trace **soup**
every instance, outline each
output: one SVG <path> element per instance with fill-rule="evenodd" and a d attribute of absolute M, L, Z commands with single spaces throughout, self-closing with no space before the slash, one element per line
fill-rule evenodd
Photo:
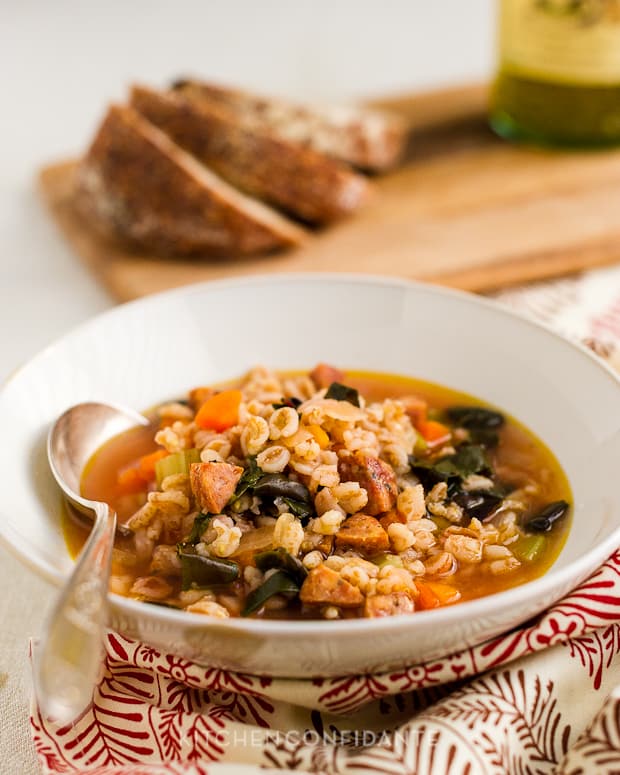
<path fill-rule="evenodd" d="M 107 442 L 93 457 L 82 476 L 82 495 L 109 503 L 131 534 L 116 538 L 112 562 L 111 590 L 122 595 L 207 616 L 228 617 L 339 619 L 410 614 L 491 594 L 541 576 L 559 554 L 569 529 L 570 487 L 557 461 L 543 443 L 514 419 L 462 393 L 421 381 L 392 375 L 347 371 L 321 364 L 308 374 L 276 373 L 258 366 L 237 382 L 225 386 L 193 388 L 183 400 L 164 403 L 150 412 L 151 425 L 130 430 Z M 64 521 L 69 550 L 76 555 L 85 539 L 86 530 L 68 515 Z"/>

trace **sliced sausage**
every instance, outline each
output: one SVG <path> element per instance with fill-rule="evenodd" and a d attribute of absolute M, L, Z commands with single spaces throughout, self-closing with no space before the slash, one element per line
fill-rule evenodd
<path fill-rule="evenodd" d="M 427 420 L 427 402 L 423 399 L 417 396 L 412 395 L 402 397 L 399 399 L 404 406 L 406 414 L 408 415 L 414 427 L 418 427 Z"/>
<path fill-rule="evenodd" d="M 368 502 L 364 509 L 367 514 L 374 515 L 388 511 L 395 507 L 398 493 L 396 476 L 391 466 L 379 458 L 365 455 L 359 450 L 350 455 L 339 458 L 338 467 L 341 481 L 357 481 L 366 491 L 368 495 Z"/>
<path fill-rule="evenodd" d="M 376 595 L 366 598 L 364 610 L 364 616 L 371 618 L 396 615 L 397 614 L 409 614 L 415 612 L 415 604 L 411 596 L 404 592 L 396 592 L 390 594 Z"/>
<path fill-rule="evenodd" d="M 205 513 L 220 514 L 234 493 L 238 482 L 243 472 L 243 468 L 226 463 L 216 462 L 205 462 L 203 463 L 193 463 L 190 467 L 190 485 L 200 510 Z"/>
<path fill-rule="evenodd" d="M 396 523 L 405 524 L 407 520 L 399 511 L 393 509 L 388 512 L 381 517 L 379 521 L 384 530 L 387 531 L 390 525 Z"/>
<path fill-rule="evenodd" d="M 389 537 L 377 519 L 362 513 L 358 513 L 348 518 L 342 525 L 336 535 L 336 547 L 343 549 L 351 549 L 365 555 L 371 556 L 388 550 L 390 545 Z"/>
<path fill-rule="evenodd" d="M 360 589 L 344 579 L 334 570 L 324 565 L 321 565 L 310 571 L 303 584 L 300 591 L 300 600 L 307 605 L 328 604 L 344 607 L 360 607 L 363 603 L 364 599 Z"/>
<path fill-rule="evenodd" d="M 320 389 L 328 387 L 334 382 L 343 382 L 345 375 L 342 371 L 330 365 L 324 363 L 320 363 L 308 374 L 318 388 Z"/>

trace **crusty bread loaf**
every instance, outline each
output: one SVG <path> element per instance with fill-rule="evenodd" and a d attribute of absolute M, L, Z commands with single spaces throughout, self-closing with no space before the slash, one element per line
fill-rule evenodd
<path fill-rule="evenodd" d="M 307 235 L 304 230 L 269 207 L 239 192 L 183 150 L 162 132 L 129 107 L 111 106 L 89 150 L 79 166 L 76 194 L 77 205 L 93 225 L 105 234 L 159 254 L 225 256 L 250 254 L 302 243 Z"/>
<path fill-rule="evenodd" d="M 317 151 L 339 159 L 363 170 L 382 171 L 393 167 L 401 158 L 407 138 L 407 126 L 401 118 L 390 113 L 352 106 L 315 106 L 296 104 L 283 99 L 257 97 L 244 91 L 225 88 L 195 80 L 178 80 L 173 85 L 174 89 L 191 97 L 213 104 L 224 105 L 235 111 L 246 120 L 252 119 L 280 138 L 312 148 Z"/>
<path fill-rule="evenodd" d="M 309 147 L 273 133 L 270 127 L 250 114 L 236 111 L 223 103 L 193 98 L 182 91 L 160 92 L 136 85 L 131 92 L 130 105 L 183 148 L 227 181 L 241 190 L 310 222 L 325 223 L 338 219 L 357 209 L 365 200 L 368 190 L 368 181 L 348 166 Z"/>

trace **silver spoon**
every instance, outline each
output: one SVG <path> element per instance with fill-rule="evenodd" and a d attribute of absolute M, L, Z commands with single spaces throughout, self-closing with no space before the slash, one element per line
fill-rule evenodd
<path fill-rule="evenodd" d="M 34 658 L 34 682 L 36 695 L 42 715 L 59 723 L 67 723 L 73 720 L 90 704 L 101 666 L 104 634 L 107 621 L 107 598 L 113 542 L 117 525 L 116 513 L 105 503 L 85 499 L 80 494 L 80 479 L 86 464 L 101 445 L 114 436 L 137 425 L 148 425 L 148 420 L 140 414 L 129 409 L 98 403 L 83 403 L 70 408 L 55 423 L 48 434 L 47 455 L 53 476 L 71 504 L 94 521 L 91 532 L 77 559 L 73 570 L 46 622 Z"/>

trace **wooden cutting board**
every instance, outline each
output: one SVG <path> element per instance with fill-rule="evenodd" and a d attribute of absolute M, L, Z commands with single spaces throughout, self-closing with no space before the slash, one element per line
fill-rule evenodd
<path fill-rule="evenodd" d="M 54 218 L 79 258 L 90 267 L 118 300 L 127 300 L 182 284 L 243 274 L 289 271 L 345 271 L 374 273 L 420 279 L 480 292 L 525 281 L 560 275 L 620 260 L 620 150 L 571 153 L 515 146 L 499 140 L 485 126 L 486 89 L 482 86 L 468 86 L 396 98 L 376 103 L 405 115 L 411 124 L 411 140 L 404 164 L 397 170 L 373 181 L 375 192 L 370 203 L 353 218 L 316 234 L 303 249 L 249 259 L 209 260 L 164 260 L 134 253 L 103 241 L 79 218 L 72 204 L 74 161 L 49 166 L 40 172 L 40 188 Z"/>

